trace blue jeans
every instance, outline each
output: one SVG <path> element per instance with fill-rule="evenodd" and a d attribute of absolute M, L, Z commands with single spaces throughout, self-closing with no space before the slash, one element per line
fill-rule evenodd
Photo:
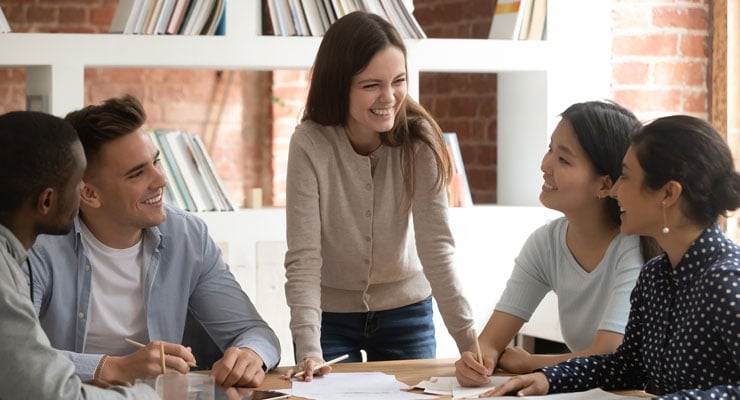
<path fill-rule="evenodd" d="M 436 343 L 433 319 L 432 296 L 420 302 L 395 309 L 373 312 L 349 313 L 340 313 L 322 312 L 321 341 L 324 360 L 330 360 L 347 353 L 350 357 L 344 362 L 362 362 L 361 349 L 366 351 L 368 361 L 432 358 L 436 358 Z"/>

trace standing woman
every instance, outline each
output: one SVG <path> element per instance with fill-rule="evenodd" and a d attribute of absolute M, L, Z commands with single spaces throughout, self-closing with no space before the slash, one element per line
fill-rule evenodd
<path fill-rule="evenodd" d="M 303 379 L 310 380 L 313 374 L 330 372 L 329 366 L 314 370 L 317 364 L 346 353 L 350 355 L 349 361 L 361 361 L 360 349 L 366 351 L 368 360 L 434 358 L 436 348 L 432 315 L 432 293 L 448 329 L 460 350 L 469 348 L 474 339 L 472 314 L 454 270 L 453 262 L 454 242 L 448 225 L 446 187 L 451 174 L 451 166 L 440 128 L 424 108 L 407 96 L 406 48 L 397 31 L 385 20 L 374 14 L 354 11 L 333 24 L 324 36 L 315 61 L 304 115 L 291 139 L 287 181 L 287 212 L 286 295 L 291 311 L 291 327 L 298 369 L 306 372 Z"/>
<path fill-rule="evenodd" d="M 672 116 L 658 119 L 643 127 L 634 138 L 624 159 L 622 175 L 612 191 L 622 210 L 621 231 L 626 234 L 640 234 L 654 237 L 665 251 L 663 255 L 650 260 L 642 270 L 631 296 L 631 310 L 623 344 L 613 354 L 576 358 L 528 375 L 514 377 L 491 394 L 499 396 L 514 390 L 523 395 L 581 391 L 597 387 L 609 390 L 642 389 L 666 399 L 719 399 L 740 397 L 740 300 L 740 248 L 724 235 L 717 221 L 719 216 L 740 207 L 740 175 L 735 171 L 731 152 L 723 138 L 706 122 L 690 116 Z"/>

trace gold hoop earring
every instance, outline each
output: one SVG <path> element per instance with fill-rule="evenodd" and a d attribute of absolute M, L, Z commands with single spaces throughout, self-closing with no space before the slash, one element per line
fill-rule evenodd
<path fill-rule="evenodd" d="M 664 227 L 663 225 L 662 232 L 663 234 L 667 234 L 671 231 L 670 230 L 667 225 L 666 208 L 666 202 L 665 199 L 662 203 L 663 211 Z"/>

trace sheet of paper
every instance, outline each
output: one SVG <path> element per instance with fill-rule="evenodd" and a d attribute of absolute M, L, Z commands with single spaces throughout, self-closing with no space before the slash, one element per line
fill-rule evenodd
<path fill-rule="evenodd" d="M 367 373 L 333 373 L 320 377 L 316 377 L 310 382 L 292 381 L 292 395 L 302 397 L 319 400 L 350 399 L 383 400 L 392 399 L 405 400 L 434 398 L 431 396 L 406 392 L 401 390 L 409 389 L 408 385 L 398 381 L 395 376 L 377 372 Z"/>
<path fill-rule="evenodd" d="M 484 393 L 506 382 L 511 376 L 490 376 L 491 382 L 487 385 L 479 387 L 466 387 L 460 386 L 457 382 L 456 378 L 452 378 L 454 381 L 454 385 L 452 388 L 452 398 L 477 398 L 479 394 Z"/>
<path fill-rule="evenodd" d="M 432 377 L 430 380 L 421 382 L 414 387 L 423 388 L 425 393 L 451 396 L 454 398 L 476 398 L 478 394 L 486 392 L 507 381 L 511 377 L 505 376 L 492 376 L 490 384 L 479 387 L 462 387 L 457 381 L 456 377 Z"/>

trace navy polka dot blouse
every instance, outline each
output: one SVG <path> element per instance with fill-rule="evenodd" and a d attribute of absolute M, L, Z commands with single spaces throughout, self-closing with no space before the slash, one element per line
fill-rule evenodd
<path fill-rule="evenodd" d="M 703 231 L 674 270 L 665 254 L 649 261 L 642 270 L 631 296 L 631 309 L 623 343 L 614 354 L 574 358 L 554 366 L 541 369 L 548 378 L 551 393 L 582 391 L 597 387 L 613 390 L 646 388 L 664 399 L 740 399 L 740 247 L 724 236 L 717 224 Z"/>

